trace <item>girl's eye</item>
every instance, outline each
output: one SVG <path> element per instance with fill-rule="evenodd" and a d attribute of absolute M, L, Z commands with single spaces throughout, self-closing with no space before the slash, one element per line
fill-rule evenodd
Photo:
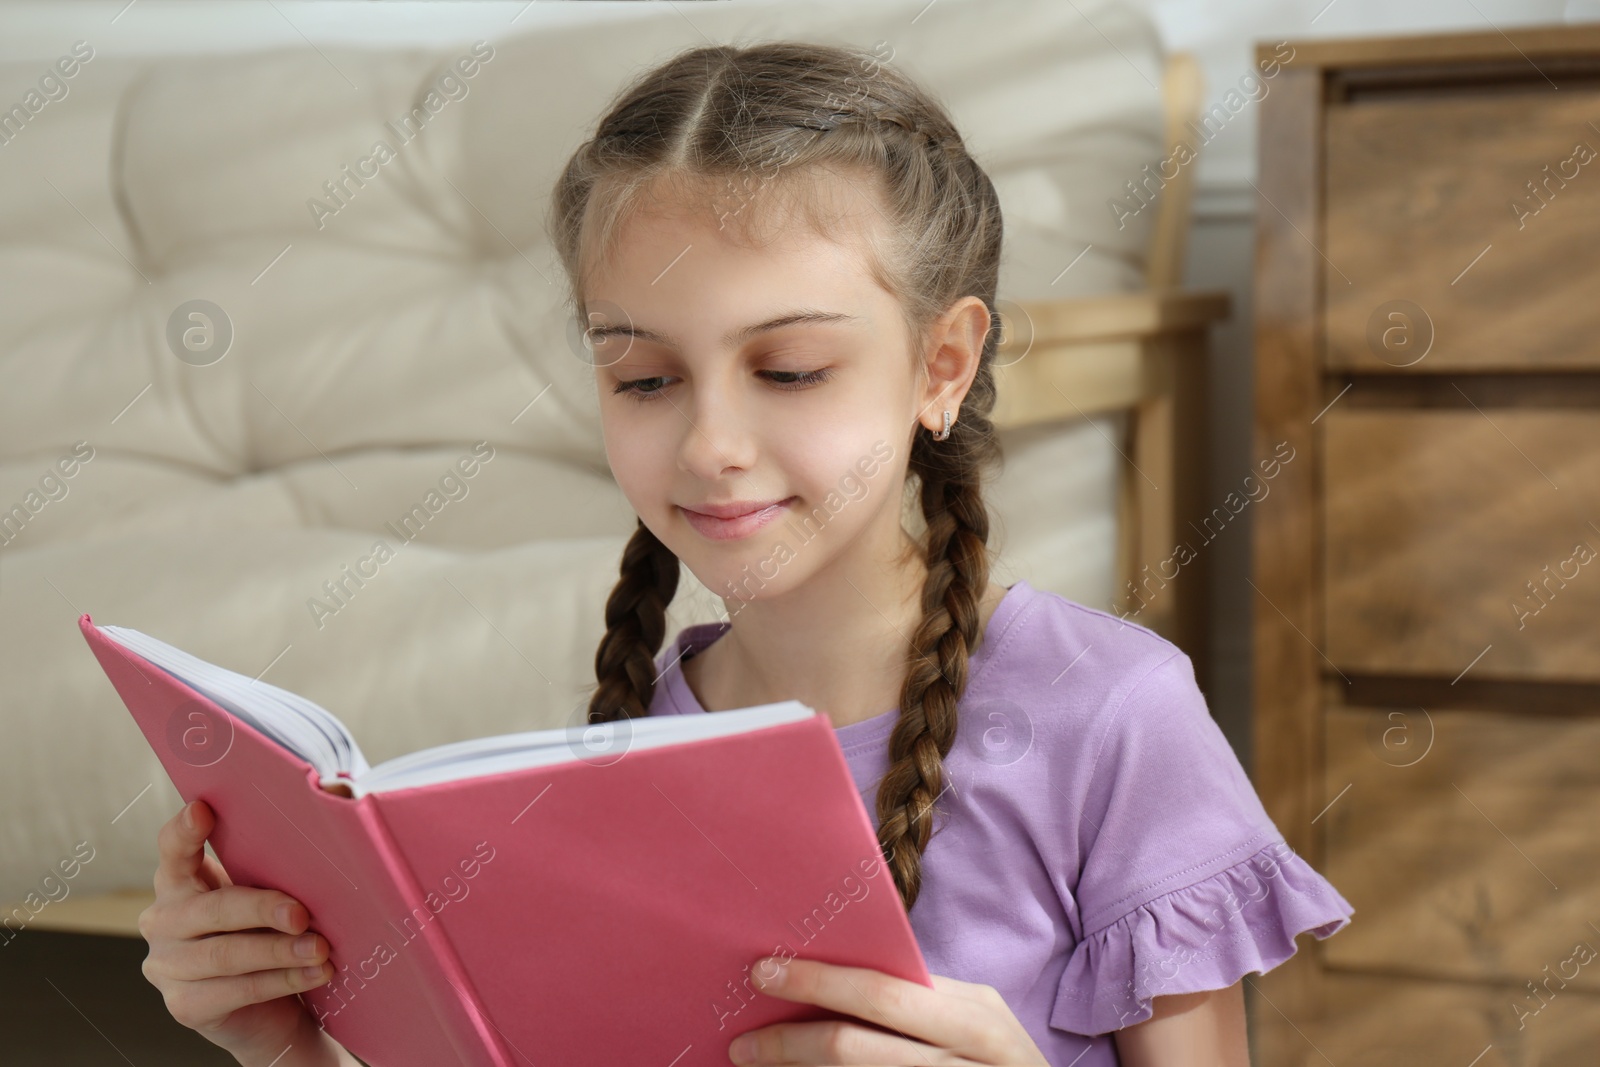
<path fill-rule="evenodd" d="M 660 392 L 660 386 L 650 389 L 641 389 L 637 387 L 650 383 L 658 383 L 664 381 L 664 377 L 659 376 L 639 379 L 619 382 L 613 391 L 615 395 L 625 393 L 639 401 L 646 401 L 652 396 Z"/>
<path fill-rule="evenodd" d="M 774 384 L 787 389 L 799 389 L 820 383 L 830 378 L 830 372 L 824 368 L 808 372 L 786 371 L 769 371 L 764 373 L 781 376 L 781 380 L 774 380 Z"/>
<path fill-rule="evenodd" d="M 826 368 L 808 372 L 786 371 L 764 371 L 760 373 L 777 376 L 770 379 L 775 386 L 788 390 L 799 390 L 826 381 L 831 375 Z M 668 378 L 664 375 L 619 382 L 613 389 L 613 394 L 627 394 L 637 401 L 644 402 L 661 393 Z"/>

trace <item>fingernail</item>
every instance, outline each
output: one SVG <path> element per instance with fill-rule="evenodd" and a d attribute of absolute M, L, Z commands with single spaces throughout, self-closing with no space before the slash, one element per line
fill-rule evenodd
<path fill-rule="evenodd" d="M 305 978 L 314 980 L 322 977 L 324 973 L 324 965 L 318 965 L 316 966 L 310 966 L 302 968 L 302 974 Z"/>
<path fill-rule="evenodd" d="M 286 928 L 290 926 L 291 918 L 292 905 L 288 903 L 282 903 L 276 907 L 275 911 L 276 925 L 281 928 Z"/>
<path fill-rule="evenodd" d="M 196 825 L 193 813 L 192 803 L 185 806 L 183 813 L 183 822 L 186 828 L 190 830 L 194 830 Z"/>
<path fill-rule="evenodd" d="M 759 987 L 763 989 L 775 988 L 781 985 L 785 975 L 785 970 L 782 965 L 783 961 L 772 957 L 766 957 L 757 961 L 752 972 Z"/>
<path fill-rule="evenodd" d="M 296 955 L 309 958 L 315 955 L 316 947 L 316 935 L 312 933 L 306 933 L 295 940 L 293 948 Z"/>
<path fill-rule="evenodd" d="M 729 1049 L 730 1058 L 734 1063 L 747 1064 L 753 1062 L 755 1051 L 755 1040 L 747 1034 L 733 1041 Z"/>

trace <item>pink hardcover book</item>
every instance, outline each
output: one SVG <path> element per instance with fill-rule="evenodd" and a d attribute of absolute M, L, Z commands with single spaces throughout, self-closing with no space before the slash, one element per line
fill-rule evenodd
<path fill-rule="evenodd" d="M 204 799 L 219 816 L 210 844 L 235 884 L 282 889 L 305 904 L 331 948 L 334 979 L 299 996 L 331 1036 L 373 1067 L 551 1067 L 616 1063 L 725 1067 L 734 1036 L 775 1022 L 843 1018 L 836 1012 L 761 994 L 750 979 L 753 960 L 771 954 L 876 969 L 932 988 L 931 979 L 828 718 L 795 701 L 697 716 L 669 716 L 501 736 L 440 746 L 370 766 L 338 718 L 301 696 L 206 662 L 133 629 L 95 625 L 84 613 L 79 628 L 184 800 Z"/>

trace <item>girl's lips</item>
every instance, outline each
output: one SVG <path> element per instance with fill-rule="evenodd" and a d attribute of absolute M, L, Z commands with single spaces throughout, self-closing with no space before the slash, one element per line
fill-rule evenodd
<path fill-rule="evenodd" d="M 720 541 L 740 539 L 751 535 L 780 516 L 796 498 L 791 497 L 772 505 L 731 519 L 720 519 L 680 507 L 686 519 L 695 530 L 708 539 Z"/>

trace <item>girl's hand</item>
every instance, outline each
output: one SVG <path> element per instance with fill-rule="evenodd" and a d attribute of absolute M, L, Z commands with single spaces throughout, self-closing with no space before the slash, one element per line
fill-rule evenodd
<path fill-rule="evenodd" d="M 750 972 L 760 991 L 788 1000 L 808 1003 L 852 1015 L 886 1028 L 887 1032 L 841 1020 L 778 1023 L 742 1034 L 730 1047 L 731 1062 L 743 1064 L 810 1065 L 910 1064 L 964 1067 L 971 1065 L 1049 1065 L 1017 1018 L 993 987 L 933 975 L 933 989 L 877 971 L 829 964 L 813 960 L 767 957 L 757 962 Z"/>
<path fill-rule="evenodd" d="M 159 989 L 173 1018 L 232 1054 L 242 1065 L 335 1065 L 355 1062 L 316 1022 L 294 994 L 323 984 L 331 975 L 326 939 L 308 930 L 310 916 L 302 903 L 279 891 L 235 886 L 218 861 L 203 850 L 214 824 L 214 814 L 206 803 L 196 800 L 163 825 L 158 836 L 160 859 L 154 879 L 157 900 L 139 915 L 139 930 L 151 948 L 141 968 L 147 980 Z"/>

